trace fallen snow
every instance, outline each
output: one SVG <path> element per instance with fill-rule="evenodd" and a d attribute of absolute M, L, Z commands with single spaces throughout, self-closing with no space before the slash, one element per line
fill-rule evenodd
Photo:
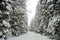
<path fill-rule="evenodd" d="M 11 37 L 7 39 L 9 40 L 51 40 L 45 36 L 40 36 L 42 35 L 32 32 L 27 32 L 26 34 L 22 35 L 21 35 L 18 37 Z M 1 38 L 0 40 L 2 40 Z"/>

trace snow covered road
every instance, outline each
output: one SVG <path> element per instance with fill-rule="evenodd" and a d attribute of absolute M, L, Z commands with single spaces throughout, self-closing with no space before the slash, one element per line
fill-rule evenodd
<path fill-rule="evenodd" d="M 47 38 L 48 37 L 42 36 L 39 34 L 32 32 L 27 32 L 26 34 L 22 35 L 21 35 L 18 37 L 12 37 L 7 39 L 10 40 L 51 40 Z M 2 40 L 1 38 L 0 40 Z"/>

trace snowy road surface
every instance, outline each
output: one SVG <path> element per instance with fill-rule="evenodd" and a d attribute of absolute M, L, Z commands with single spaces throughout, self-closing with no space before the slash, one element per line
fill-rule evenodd
<path fill-rule="evenodd" d="M 21 35 L 18 37 L 13 37 L 7 39 L 9 40 L 51 40 L 49 39 L 45 36 L 40 36 L 42 35 L 32 32 L 27 32 L 26 34 L 22 35 Z M 0 39 L 0 40 L 4 40 L 2 39 Z"/>

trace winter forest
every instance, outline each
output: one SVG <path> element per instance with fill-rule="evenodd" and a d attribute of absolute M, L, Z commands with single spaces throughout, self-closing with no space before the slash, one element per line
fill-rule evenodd
<path fill-rule="evenodd" d="M 60 23 L 59 25 L 60 21 L 60 0 L 0 0 L 0 40 L 60 40 Z"/>

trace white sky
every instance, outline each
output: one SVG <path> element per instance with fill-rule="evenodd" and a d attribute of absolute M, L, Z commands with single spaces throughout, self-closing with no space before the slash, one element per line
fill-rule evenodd
<path fill-rule="evenodd" d="M 39 0 L 27 0 L 26 7 L 27 5 L 26 10 L 29 10 L 27 11 L 28 17 L 28 25 L 30 25 L 31 20 L 34 16 L 36 11 L 37 1 Z"/>

